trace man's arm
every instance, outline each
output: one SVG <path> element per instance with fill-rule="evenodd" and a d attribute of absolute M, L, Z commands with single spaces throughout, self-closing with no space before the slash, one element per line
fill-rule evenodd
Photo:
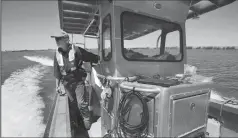
<path fill-rule="evenodd" d="M 60 70 L 60 67 L 59 67 L 56 57 L 56 53 L 54 56 L 54 75 L 56 79 L 56 88 L 59 86 L 61 77 L 62 77 Z"/>
<path fill-rule="evenodd" d="M 85 49 L 78 47 L 82 54 L 83 61 L 87 62 L 98 63 L 99 59 L 100 60 L 99 56 L 85 50 Z"/>

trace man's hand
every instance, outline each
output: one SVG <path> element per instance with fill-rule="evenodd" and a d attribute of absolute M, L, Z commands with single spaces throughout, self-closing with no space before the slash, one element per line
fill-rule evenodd
<path fill-rule="evenodd" d="M 60 87 L 58 86 L 56 86 L 56 92 L 60 94 L 61 92 L 62 94 Z"/>
<path fill-rule="evenodd" d="M 107 98 L 110 98 L 112 94 L 112 92 L 111 88 L 107 87 L 102 91 L 101 95 L 101 99 L 104 100 Z"/>
<path fill-rule="evenodd" d="M 97 65 L 100 64 L 101 60 L 100 62 L 100 56 L 97 55 L 97 63 L 90 62 L 91 66 L 92 67 Z"/>
<path fill-rule="evenodd" d="M 59 86 L 56 87 L 56 91 L 59 95 L 60 93 L 60 96 L 64 96 L 66 93 L 62 91 L 61 87 Z"/>

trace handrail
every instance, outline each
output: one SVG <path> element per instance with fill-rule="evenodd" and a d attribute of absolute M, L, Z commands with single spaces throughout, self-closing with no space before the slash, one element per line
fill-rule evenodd
<path fill-rule="evenodd" d="M 163 90 L 162 89 L 162 88 L 156 86 L 156 87 L 151 86 L 145 87 L 144 88 L 142 87 L 146 85 L 140 84 L 136 85 L 135 83 L 134 86 L 130 86 L 126 84 L 126 81 L 125 83 L 121 83 L 120 86 L 120 88 L 129 90 L 133 90 L 134 89 L 136 91 L 146 92 L 151 93 L 158 93 Z"/>
<path fill-rule="evenodd" d="M 104 79 L 113 80 L 120 81 L 121 79 L 121 81 L 125 80 L 130 81 L 136 80 L 138 77 L 137 76 L 127 77 L 116 77 L 110 76 L 106 76 L 99 74 L 97 74 L 98 77 Z"/>
<path fill-rule="evenodd" d="M 228 99 L 227 97 L 227 100 L 221 101 L 213 99 L 210 99 L 209 108 L 209 118 L 212 118 L 219 122 L 221 124 L 220 128 L 224 128 L 229 129 L 235 132 L 237 132 L 238 128 L 237 122 L 238 122 L 237 120 L 230 120 L 230 118 L 237 118 L 238 116 L 238 111 L 237 109 L 238 105 L 236 106 L 231 106 L 233 103 L 234 101 L 235 105 L 237 101 L 233 99 Z M 221 135 L 222 137 L 222 132 L 223 131 L 219 130 Z M 225 125 L 228 124 L 229 122 L 229 125 Z"/>
<path fill-rule="evenodd" d="M 70 115 L 68 101 L 68 97 L 66 96 L 60 96 L 57 94 L 58 96 L 55 107 L 54 112 L 52 119 L 52 123 L 51 121 L 49 136 L 47 137 L 70 137 L 72 136 L 71 132 Z"/>
<path fill-rule="evenodd" d="M 231 99 L 227 100 L 221 105 L 220 113 L 219 120 L 219 121 L 221 125 L 219 129 L 219 132 L 220 136 L 218 137 L 221 137 L 222 130 L 221 130 L 224 123 L 222 119 L 222 115 L 223 107 L 224 105 L 231 101 Z"/>
<path fill-rule="evenodd" d="M 91 38 L 100 38 L 97 36 L 85 35 L 84 36 L 84 37 Z"/>

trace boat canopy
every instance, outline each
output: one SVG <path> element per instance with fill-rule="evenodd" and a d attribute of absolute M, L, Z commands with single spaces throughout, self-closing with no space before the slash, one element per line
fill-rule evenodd
<path fill-rule="evenodd" d="M 58 3 L 59 10 L 60 24 L 61 29 L 68 33 L 75 34 L 81 34 L 85 36 L 97 36 L 98 34 L 99 22 L 100 17 L 99 14 L 99 10 L 100 0 L 59 0 Z M 190 7 L 188 14 L 187 19 L 194 18 L 196 18 L 205 13 L 212 11 L 236 1 L 237 0 L 184 0 L 179 0 L 182 2 L 189 5 Z M 113 0 L 108 0 L 111 1 Z"/>
<path fill-rule="evenodd" d="M 61 29 L 68 33 L 75 34 L 79 34 L 93 36 L 97 36 L 98 29 L 99 25 L 99 5 L 97 0 L 59 0 L 58 3 L 59 13 L 60 21 L 60 25 Z"/>

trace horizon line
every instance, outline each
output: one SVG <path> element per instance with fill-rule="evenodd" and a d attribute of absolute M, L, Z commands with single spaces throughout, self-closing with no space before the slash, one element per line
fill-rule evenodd
<path fill-rule="evenodd" d="M 218 49 L 223 50 L 225 47 L 226 49 L 228 48 L 232 48 L 231 50 L 238 50 L 238 45 L 236 46 L 186 46 L 187 50 L 188 49 L 194 48 L 197 49 L 197 48 L 202 49 L 210 48 L 220 50 Z M 19 50 L 21 49 L 15 50 L 1 50 L 1 52 L 16 52 L 31 51 L 43 51 L 50 50 L 54 50 L 56 49 L 52 49 L 48 48 L 50 49 L 23 49 Z M 96 48 L 84 48 L 87 49 L 92 50 L 94 49 L 98 49 Z M 132 47 L 132 49 L 137 48 L 142 48 L 140 47 Z M 141 47 L 144 49 L 148 49 L 148 47 L 143 47 L 145 48 Z M 168 48 L 172 48 L 174 47 L 170 47 Z M 206 49 L 208 50 L 210 49 Z M 231 49 L 229 49 L 227 49 L 229 50 Z"/>

